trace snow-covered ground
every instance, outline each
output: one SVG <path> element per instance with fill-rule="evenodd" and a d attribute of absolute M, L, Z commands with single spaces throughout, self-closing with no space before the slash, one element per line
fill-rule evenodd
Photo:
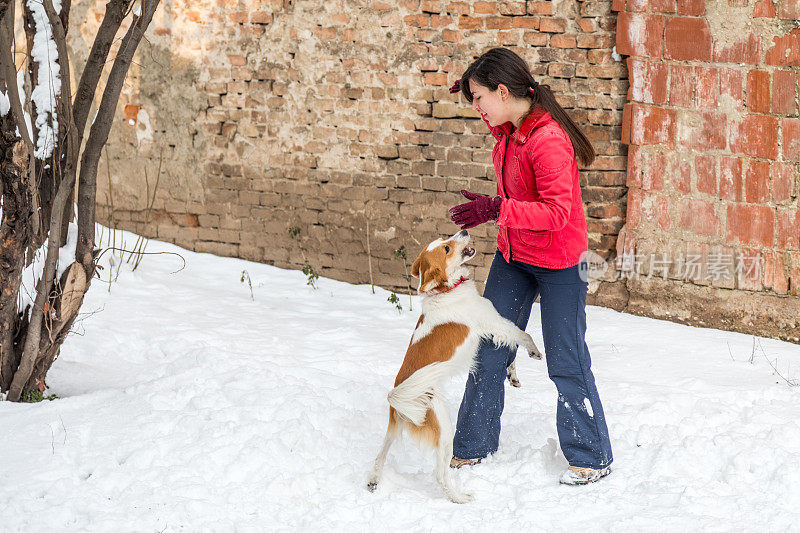
<path fill-rule="evenodd" d="M 408 438 L 391 450 L 381 487 L 371 494 L 364 485 L 385 430 L 388 393 L 419 314 L 419 300 L 409 313 L 407 296 L 401 296 L 402 315 L 387 300 L 388 292 L 320 278 L 318 291 L 307 286 L 303 273 L 187 251 L 152 241 L 147 251 L 178 251 L 188 264 L 173 255 L 147 255 L 134 273 L 127 264 L 111 286 L 95 280 L 83 308 L 85 315 L 49 374 L 48 383 L 59 400 L 30 405 L 0 402 L 0 525 L 4 531 L 450 531 L 782 531 L 800 529 L 800 387 L 790 387 L 770 366 L 767 357 L 790 379 L 800 378 L 800 347 L 778 341 L 636 317 L 597 307 L 588 308 L 588 340 L 614 446 L 613 475 L 585 488 L 558 485 L 557 476 L 566 465 L 558 448 L 554 423 L 556 395 L 542 362 L 520 357 L 518 368 L 522 389 L 508 388 L 500 451 L 481 465 L 454 473 L 458 483 L 476 496 L 474 502 L 461 506 L 446 501 L 433 478 L 433 455 L 420 453 Z M 463 376 L 446 387 L 453 417 L 463 388 Z M 538 309 L 527 329 L 542 347 Z M 244 269 L 252 280 L 254 299 L 240 278 Z M 128 248 L 136 238 L 126 234 Z"/>

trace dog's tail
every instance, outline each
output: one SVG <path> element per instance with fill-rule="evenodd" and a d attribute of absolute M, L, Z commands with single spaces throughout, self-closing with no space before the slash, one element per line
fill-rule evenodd
<path fill-rule="evenodd" d="M 417 370 L 405 380 L 389 392 L 387 398 L 389 403 L 397 412 L 417 426 L 423 425 L 427 412 L 431 405 L 431 400 L 439 383 L 449 372 L 447 362 L 435 362 Z"/>

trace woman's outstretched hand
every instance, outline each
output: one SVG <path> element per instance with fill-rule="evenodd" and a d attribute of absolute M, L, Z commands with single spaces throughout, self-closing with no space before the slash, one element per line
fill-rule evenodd
<path fill-rule="evenodd" d="M 502 202 L 502 198 L 498 196 L 491 197 L 473 193 L 466 190 L 461 190 L 461 194 L 470 201 L 453 207 L 449 211 L 451 221 L 460 226 L 462 230 L 471 228 L 479 225 L 491 220 L 496 220 L 499 215 Z"/>

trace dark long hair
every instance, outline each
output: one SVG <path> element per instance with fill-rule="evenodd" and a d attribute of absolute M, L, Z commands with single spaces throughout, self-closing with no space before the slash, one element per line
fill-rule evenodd
<path fill-rule="evenodd" d="M 513 51 L 503 48 L 495 48 L 486 52 L 469 66 L 460 79 L 460 91 L 471 104 L 473 99 L 469 84 L 470 79 L 495 92 L 500 84 L 504 84 L 512 95 L 518 98 L 528 98 L 531 102 L 531 109 L 538 106 L 547 111 L 569 136 L 574 150 L 584 167 L 590 166 L 595 158 L 595 151 L 587 137 L 558 103 L 549 85 L 538 84 L 534 79 L 526 62 Z"/>

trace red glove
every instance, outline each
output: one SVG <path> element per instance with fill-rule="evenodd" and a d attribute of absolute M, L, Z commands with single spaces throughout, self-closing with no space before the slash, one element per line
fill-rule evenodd
<path fill-rule="evenodd" d="M 491 197 L 472 193 L 465 190 L 460 190 L 463 196 L 472 201 L 452 207 L 449 211 L 450 218 L 455 224 L 460 225 L 462 230 L 471 228 L 479 225 L 491 220 L 497 220 L 502 203 L 502 198 L 499 196 Z"/>

